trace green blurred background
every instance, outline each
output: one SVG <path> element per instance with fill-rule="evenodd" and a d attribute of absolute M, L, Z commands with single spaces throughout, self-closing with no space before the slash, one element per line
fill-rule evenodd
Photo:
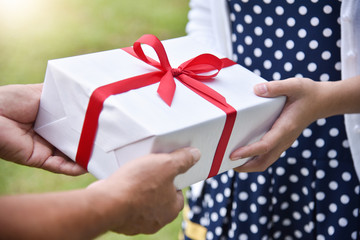
<path fill-rule="evenodd" d="M 133 42 L 142 35 L 147 33 L 154 34 L 162 40 L 185 35 L 185 27 L 187 20 L 188 0 L 144 0 L 137 2 L 132 0 L 19 0 L 0 0 L 0 85 L 14 84 L 38 83 L 43 81 L 48 59 L 53 59 L 129 46 Z M 89 174 L 77 177 L 70 177 L 51 173 L 41 170 L 18 165 L 4 161 L 0 161 L 0 195 L 11 194 L 34 193 L 53 191 L 61 191 L 85 187 L 96 179 Z M 130 239 L 134 240 L 147 239 L 177 239 L 181 224 L 181 215 L 176 220 L 154 235 L 141 235 L 133 237 L 128 237 L 111 232 L 97 238 L 102 240 L 115 239 Z"/>

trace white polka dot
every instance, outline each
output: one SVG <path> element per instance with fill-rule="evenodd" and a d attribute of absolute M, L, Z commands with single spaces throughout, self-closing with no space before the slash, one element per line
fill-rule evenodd
<path fill-rule="evenodd" d="M 296 230 L 295 229 L 294 234 L 298 239 L 301 239 L 303 236 L 302 232 L 298 230 Z"/>
<path fill-rule="evenodd" d="M 324 73 L 325 74 L 321 74 L 320 79 L 320 80 L 324 82 L 325 81 L 329 81 L 330 77 L 329 75 Z"/>
<path fill-rule="evenodd" d="M 348 223 L 348 220 L 345 218 L 340 218 L 338 221 L 339 226 L 344 227 L 346 227 Z"/>
<path fill-rule="evenodd" d="M 254 13 L 259 14 L 263 13 L 262 12 L 262 8 L 258 5 L 255 5 L 253 8 Z"/>
<path fill-rule="evenodd" d="M 236 17 L 234 13 L 230 13 L 230 19 L 233 23 L 236 19 Z"/>
<path fill-rule="evenodd" d="M 244 39 L 245 44 L 250 45 L 254 42 L 253 41 L 252 37 L 248 36 L 247 35 Z"/>
<path fill-rule="evenodd" d="M 320 234 L 318 235 L 317 236 L 316 240 L 326 240 L 325 236 Z"/>
<path fill-rule="evenodd" d="M 266 182 L 266 178 L 262 175 L 259 175 L 257 178 L 257 182 L 262 185 Z"/>
<path fill-rule="evenodd" d="M 310 22 L 312 26 L 318 26 L 319 22 L 319 19 L 316 17 L 312 17 L 314 18 L 311 18 Z"/>
<path fill-rule="evenodd" d="M 257 200 L 257 202 L 261 205 L 267 204 L 266 203 L 267 201 L 265 197 L 263 196 L 259 196 Z"/>
<path fill-rule="evenodd" d="M 259 57 L 261 57 L 262 53 L 261 49 L 259 48 L 255 48 L 254 51 L 254 56 Z"/>
<path fill-rule="evenodd" d="M 279 176 L 281 176 L 285 174 L 285 169 L 282 167 L 277 167 L 276 170 L 276 174 Z"/>
<path fill-rule="evenodd" d="M 339 62 L 338 61 L 335 65 L 335 70 L 340 71 L 341 71 L 341 63 Z"/>
<path fill-rule="evenodd" d="M 279 72 L 275 72 L 273 75 L 273 80 L 280 80 L 281 78 L 281 76 Z"/>
<path fill-rule="evenodd" d="M 253 19 L 252 18 L 250 15 L 245 15 L 244 18 L 245 23 L 250 24 L 251 24 Z"/>
<path fill-rule="evenodd" d="M 224 189 L 224 196 L 228 198 L 229 196 L 230 198 L 231 192 L 231 191 L 229 187 L 228 187 Z"/>
<path fill-rule="evenodd" d="M 258 227 L 254 224 L 253 223 L 250 227 L 250 231 L 255 234 L 256 233 L 258 232 Z"/>
<path fill-rule="evenodd" d="M 323 179 L 325 176 L 325 171 L 321 170 L 317 170 L 316 173 L 316 177 L 319 179 Z"/>
<path fill-rule="evenodd" d="M 244 192 L 240 192 L 239 195 L 239 199 L 243 201 L 246 201 L 248 198 L 248 193 Z"/>
<path fill-rule="evenodd" d="M 325 143 L 324 139 L 320 138 L 315 141 L 315 145 L 320 148 L 324 146 L 325 144 Z"/>
<path fill-rule="evenodd" d="M 317 67 L 318 66 L 314 63 L 312 62 L 308 64 L 307 68 L 309 72 L 313 72 L 316 71 Z"/>
<path fill-rule="evenodd" d="M 287 50 L 288 49 L 293 49 L 295 45 L 294 41 L 292 40 L 288 40 L 286 43 Z"/>
<path fill-rule="evenodd" d="M 337 168 L 339 164 L 337 160 L 333 159 L 329 161 L 329 166 L 332 168 Z"/>
<path fill-rule="evenodd" d="M 308 188 L 304 186 L 302 189 L 302 193 L 307 196 L 309 192 Z"/>
<path fill-rule="evenodd" d="M 237 24 L 236 27 L 236 31 L 239 33 L 243 33 L 244 29 L 243 25 L 241 24 Z"/>
<path fill-rule="evenodd" d="M 344 194 L 344 196 L 343 194 L 340 198 L 341 203 L 345 205 L 346 204 L 348 204 L 350 200 L 349 197 L 350 196 L 348 196 Z"/>
<path fill-rule="evenodd" d="M 238 45 L 237 47 L 237 51 L 240 55 L 241 54 L 244 52 L 244 47 L 242 45 Z"/>
<path fill-rule="evenodd" d="M 228 176 L 226 174 L 222 174 L 220 179 L 223 184 L 227 183 L 228 181 Z"/>
<path fill-rule="evenodd" d="M 293 67 L 291 63 L 290 62 L 286 62 L 284 65 L 284 70 L 288 72 L 292 70 Z"/>
<path fill-rule="evenodd" d="M 287 0 L 287 3 L 292 4 L 296 1 L 294 0 Z"/>
<path fill-rule="evenodd" d="M 267 223 L 267 217 L 265 216 L 263 216 L 259 218 L 259 223 L 263 225 Z"/>
<path fill-rule="evenodd" d="M 247 66 L 251 66 L 252 64 L 252 59 L 250 57 L 246 57 L 244 60 L 245 65 Z"/>
<path fill-rule="evenodd" d="M 335 228 L 333 226 L 329 226 L 328 231 L 328 233 L 331 237 L 335 232 Z"/>
<path fill-rule="evenodd" d="M 257 190 L 257 184 L 255 183 L 251 183 L 250 188 L 252 192 L 256 192 Z"/>
<path fill-rule="evenodd" d="M 248 217 L 247 213 L 242 212 L 242 213 L 239 214 L 239 220 L 243 222 L 247 220 L 248 218 Z"/>
<path fill-rule="evenodd" d="M 287 227 L 291 225 L 291 220 L 287 218 L 288 219 L 284 219 L 282 223 L 283 226 Z"/>
<path fill-rule="evenodd" d="M 328 155 L 329 158 L 335 158 L 337 155 L 337 151 L 333 149 L 332 149 L 330 150 L 329 150 L 327 155 Z"/>
<path fill-rule="evenodd" d="M 292 215 L 295 220 L 300 220 L 301 218 L 301 214 L 299 212 L 295 211 L 294 211 Z"/>
<path fill-rule="evenodd" d="M 294 194 L 291 194 L 291 198 L 293 202 L 298 202 L 300 200 L 300 196 L 296 193 L 292 193 Z"/>
<path fill-rule="evenodd" d="M 345 148 L 349 148 L 350 146 L 349 145 L 349 141 L 348 140 L 344 140 L 342 144 L 343 147 Z"/>
<path fill-rule="evenodd" d="M 298 177 L 295 175 L 291 175 L 289 178 L 290 182 L 294 183 L 298 182 Z"/>
<path fill-rule="evenodd" d="M 323 222 L 326 218 L 325 214 L 321 213 L 318 213 L 316 216 L 316 220 L 319 222 Z"/>
<path fill-rule="evenodd" d="M 331 128 L 329 132 L 330 136 L 334 137 L 338 136 L 339 132 L 340 131 L 336 128 L 332 128 L 332 130 Z"/>
<path fill-rule="evenodd" d="M 271 3 L 271 0 L 263 0 L 264 3 L 269 4 Z"/>
<path fill-rule="evenodd" d="M 265 39 L 264 43 L 265 47 L 269 48 L 272 47 L 273 43 L 274 42 L 270 39 L 268 38 L 266 39 Z"/>
<path fill-rule="evenodd" d="M 329 206 L 329 208 L 330 212 L 335 213 L 337 210 L 337 205 L 335 203 L 331 203 Z"/>
<path fill-rule="evenodd" d="M 303 176 L 308 176 L 309 174 L 309 170 L 306 168 L 302 168 L 300 171 Z"/>
<path fill-rule="evenodd" d="M 218 182 L 214 179 L 213 179 L 210 184 L 212 189 L 216 189 L 218 186 Z"/>
<path fill-rule="evenodd" d="M 239 240 L 248 240 L 248 235 L 246 234 L 242 234 L 239 236 Z"/>
<path fill-rule="evenodd" d="M 298 32 L 298 36 L 301 38 L 305 38 L 307 34 L 306 30 L 304 29 L 300 29 Z"/>
<path fill-rule="evenodd" d="M 232 37 L 232 42 L 236 42 L 237 41 L 237 37 L 236 34 L 233 33 L 231 37 Z"/>
<path fill-rule="evenodd" d="M 319 201 L 321 201 L 325 199 L 325 193 L 323 192 L 320 192 L 316 193 L 316 199 Z"/>
<path fill-rule="evenodd" d="M 312 130 L 308 128 L 307 128 L 305 129 L 304 129 L 302 134 L 303 134 L 304 137 L 310 137 L 312 134 Z"/>
<path fill-rule="evenodd" d="M 268 17 L 265 18 L 265 23 L 267 26 L 271 26 L 273 23 L 273 19 L 272 18 L 268 16 Z"/>
<path fill-rule="evenodd" d="M 257 36 L 261 36 L 263 32 L 263 29 L 260 27 L 255 27 L 254 32 Z"/>
<path fill-rule="evenodd" d="M 250 206 L 250 210 L 253 214 L 254 213 L 257 211 L 257 208 L 255 204 L 251 204 Z"/>
<path fill-rule="evenodd" d="M 212 232 L 208 231 L 206 234 L 206 238 L 210 240 L 212 240 L 214 237 Z"/>
<path fill-rule="evenodd" d="M 287 187 L 283 185 L 283 186 L 280 187 L 278 191 L 279 191 L 280 194 L 284 194 L 287 190 Z"/>
<path fill-rule="evenodd" d="M 307 13 L 307 8 L 305 6 L 301 6 L 301 8 L 300 6 L 298 11 L 300 15 L 306 15 Z"/>
<path fill-rule="evenodd" d="M 282 51 L 280 50 L 276 50 L 274 54 L 274 57 L 279 60 L 282 59 L 283 55 Z"/>
<path fill-rule="evenodd" d="M 316 49 L 318 46 L 318 42 L 316 40 L 312 40 L 311 42 L 310 40 L 309 47 L 312 49 Z"/>
<path fill-rule="evenodd" d="M 222 228 L 220 227 L 216 227 L 215 232 L 216 235 L 219 236 L 222 234 Z"/>
<path fill-rule="evenodd" d="M 309 150 L 306 150 L 302 151 L 302 156 L 305 158 L 310 158 L 311 156 L 311 151 Z"/>
<path fill-rule="evenodd" d="M 323 31 L 323 36 L 326 37 L 330 37 L 332 34 L 332 30 L 329 28 L 325 28 Z"/>
<path fill-rule="evenodd" d="M 332 12 L 332 7 L 330 5 L 326 5 L 326 7 L 325 5 L 323 9 L 324 13 L 329 14 Z"/>
<path fill-rule="evenodd" d="M 331 53 L 328 51 L 324 51 L 321 55 L 322 59 L 325 60 L 329 60 L 331 56 Z"/>
<path fill-rule="evenodd" d="M 242 172 L 238 174 L 239 179 L 244 180 L 246 180 L 248 177 L 248 173 L 244 172 Z"/>
<path fill-rule="evenodd" d="M 237 3 L 234 4 L 234 9 L 236 12 L 240 12 L 241 10 L 241 6 Z"/>
<path fill-rule="evenodd" d="M 338 189 L 338 183 L 335 181 L 331 181 L 329 184 L 329 189 L 334 190 Z"/>
<path fill-rule="evenodd" d="M 216 212 L 212 212 L 211 215 L 211 219 L 214 223 L 215 222 L 218 220 L 218 214 Z"/>
<path fill-rule="evenodd" d="M 297 163 L 297 162 L 296 158 L 293 158 L 291 157 L 287 159 L 287 161 L 289 165 L 293 165 Z"/>
<path fill-rule="evenodd" d="M 278 28 L 277 30 L 276 28 L 275 34 L 278 38 L 282 38 L 284 35 L 284 30 L 280 28 Z"/>
<path fill-rule="evenodd" d="M 270 69 L 272 66 L 272 64 L 270 60 L 265 60 L 263 64 L 265 69 Z"/>
<path fill-rule="evenodd" d="M 293 27 L 295 25 L 296 21 L 293 17 L 291 17 L 287 19 L 287 24 L 289 27 Z"/>
<path fill-rule="evenodd" d="M 296 54 L 296 58 L 299 62 L 300 61 L 304 60 L 305 56 L 304 52 L 300 51 Z"/>
<path fill-rule="evenodd" d="M 283 202 L 280 207 L 281 210 L 284 210 L 288 208 L 289 207 L 289 203 L 287 202 Z"/>
<path fill-rule="evenodd" d="M 316 121 L 318 126 L 322 126 L 326 124 L 326 119 L 322 118 L 320 119 L 319 119 Z"/>
<path fill-rule="evenodd" d="M 216 195 L 216 200 L 219 204 L 220 203 L 222 202 L 224 198 L 223 194 L 219 193 Z"/>
<path fill-rule="evenodd" d="M 279 15 L 283 15 L 284 11 L 284 8 L 280 6 L 277 6 L 275 9 L 276 14 Z"/>

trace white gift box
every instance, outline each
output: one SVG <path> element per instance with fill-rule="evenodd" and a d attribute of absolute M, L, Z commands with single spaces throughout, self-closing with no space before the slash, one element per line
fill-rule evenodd
<path fill-rule="evenodd" d="M 182 147 L 192 146 L 200 149 L 202 156 L 199 162 L 185 173 L 176 177 L 174 184 L 180 189 L 207 178 L 209 173 L 226 119 L 225 112 L 215 106 L 184 85 L 175 78 L 176 90 L 171 107 L 164 103 L 157 93 L 158 83 L 109 97 L 105 101 L 101 114 L 91 157 L 87 167 L 88 171 L 98 178 L 106 178 L 126 162 L 149 153 L 171 152 Z M 35 131 L 61 151 L 75 161 L 85 115 L 90 96 L 98 87 L 132 77 L 159 70 L 145 63 L 121 49 L 107 51 L 53 60 L 48 63 L 38 115 L 35 126 Z M 222 69 L 213 80 L 203 82 L 208 86 L 222 95 L 237 112 L 236 119 L 218 174 L 243 164 L 249 159 L 230 161 L 229 156 L 237 148 L 258 140 L 266 133 L 280 113 L 286 97 L 270 98 L 260 98 L 253 93 L 253 85 L 266 81 L 238 64 Z M 163 41 L 171 66 L 176 67 L 182 63 L 203 53 L 210 53 L 221 58 L 221 55 L 186 36 L 179 38 Z M 150 47 L 144 46 L 145 54 L 155 59 L 156 55 Z"/>

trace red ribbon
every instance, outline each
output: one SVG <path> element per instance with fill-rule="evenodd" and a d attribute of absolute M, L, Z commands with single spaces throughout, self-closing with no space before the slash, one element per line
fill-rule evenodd
<path fill-rule="evenodd" d="M 86 112 L 77 152 L 76 158 L 76 162 L 86 170 L 92 153 L 97 130 L 99 117 L 102 110 L 104 101 L 110 96 L 126 92 L 130 90 L 141 88 L 155 83 L 160 82 L 157 92 L 164 101 L 170 106 L 172 102 L 176 86 L 174 79 L 175 77 L 186 86 L 199 95 L 222 110 L 226 113 L 226 120 L 223 131 L 218 144 L 208 178 L 217 175 L 236 119 L 236 110 L 228 104 L 223 96 L 200 81 L 213 79 L 222 68 L 231 66 L 237 64 L 226 58 L 220 59 L 213 55 L 209 54 L 202 54 L 181 64 L 178 68 L 172 68 L 170 64 L 165 50 L 160 40 L 152 35 L 144 35 L 133 44 L 133 47 L 125 48 L 123 50 L 146 63 L 159 69 L 161 71 L 156 71 L 133 77 L 102 86 L 94 90 L 90 98 Z M 146 44 L 152 47 L 155 51 L 159 59 L 159 62 L 146 56 L 142 49 L 141 44 Z"/>

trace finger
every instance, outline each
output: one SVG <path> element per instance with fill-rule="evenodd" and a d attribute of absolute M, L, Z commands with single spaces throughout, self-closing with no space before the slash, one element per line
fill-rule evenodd
<path fill-rule="evenodd" d="M 231 153 L 230 158 L 232 160 L 237 160 L 241 159 L 255 156 L 263 154 L 267 152 L 268 152 L 269 147 L 266 141 L 262 140 L 261 141 L 242 147 L 237 149 L 233 152 Z"/>
<path fill-rule="evenodd" d="M 176 201 L 176 208 L 177 212 L 179 212 L 183 209 L 184 205 L 184 198 L 183 194 L 181 190 L 178 190 L 176 194 L 177 194 Z"/>
<path fill-rule="evenodd" d="M 258 84 L 254 86 L 254 93 L 259 96 L 264 97 L 276 97 L 280 96 L 289 95 L 294 89 L 295 91 L 295 81 L 292 80 L 294 79 L 286 79 L 288 80 L 275 81 L 263 83 Z"/>
<path fill-rule="evenodd" d="M 178 150 L 170 154 L 171 158 L 171 160 L 175 163 L 176 167 L 175 168 L 177 175 L 181 173 L 184 173 L 191 167 L 200 159 L 201 155 L 200 151 L 196 148 L 185 148 Z"/>

